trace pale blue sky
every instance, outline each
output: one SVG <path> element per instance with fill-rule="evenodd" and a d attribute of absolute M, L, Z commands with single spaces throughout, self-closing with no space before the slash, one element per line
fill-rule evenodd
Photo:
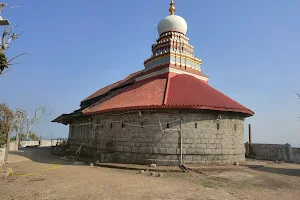
<path fill-rule="evenodd" d="M 1 89 L 0 96 L 13 108 L 27 109 L 30 115 L 39 104 L 49 105 L 54 111 L 49 121 L 63 113 L 68 113 L 78 108 L 81 100 L 100 88 L 125 77 L 130 73 L 143 69 L 143 61 L 151 55 L 151 45 L 154 41 L 154 24 L 158 24 L 161 19 L 168 15 L 169 0 L 127 0 L 101 1 L 97 0 L 81 1 L 77 0 L 69 1 L 54 0 L 46 1 L 27 0 L 25 1 L 7 1 L 11 5 L 20 5 L 20 8 L 5 9 L 2 16 L 9 19 L 11 23 L 19 25 L 17 30 L 24 31 L 21 37 L 12 44 L 8 52 L 10 56 L 27 51 L 32 54 L 19 58 L 20 64 L 13 67 L 13 71 L 0 77 Z M 195 47 L 195 55 L 203 60 L 202 71 L 210 77 L 210 84 L 217 89 L 254 111 L 255 115 L 245 121 L 245 127 L 250 122 L 253 127 L 253 142 L 274 143 L 290 143 L 294 145 L 300 144 L 300 122 L 297 117 L 300 116 L 300 103 L 293 91 L 300 91 L 300 69 L 299 65 L 300 49 L 300 0 L 294 0 L 243 0 L 176 0 L 177 14 L 185 18 L 188 24 L 188 30 L 187 35 L 190 39 L 190 43 Z M 67 136 L 68 126 L 46 122 L 33 129 L 44 137 L 50 137 L 53 131 L 55 137 Z M 153 9 L 157 5 L 155 15 Z"/>

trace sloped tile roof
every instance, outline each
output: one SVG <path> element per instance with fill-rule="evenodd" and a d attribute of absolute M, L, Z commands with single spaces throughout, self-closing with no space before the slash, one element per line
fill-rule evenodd
<path fill-rule="evenodd" d="M 166 95 L 165 105 L 176 107 L 188 107 L 202 109 L 206 109 L 219 110 L 239 112 L 247 113 L 253 115 L 253 112 L 232 99 L 217 90 L 200 80 L 192 76 L 183 74 L 181 75 L 177 75 L 169 79 L 168 87 Z"/>
<path fill-rule="evenodd" d="M 137 82 L 132 85 L 122 89 L 113 93 L 103 100 L 101 100 L 83 111 L 83 114 L 94 114 L 103 111 L 115 110 L 135 108 L 149 106 L 159 106 L 163 104 L 165 90 L 166 88 L 167 79 L 156 79 L 152 81 L 143 81 Z"/>
<path fill-rule="evenodd" d="M 105 87 L 100 89 L 82 101 L 87 101 L 91 99 L 95 98 L 104 94 L 105 94 L 111 90 L 117 87 L 119 87 L 135 80 L 136 76 L 140 74 L 143 71 L 140 71 L 133 73 L 128 76 L 124 79 L 120 81 L 116 82 Z"/>
<path fill-rule="evenodd" d="M 116 87 L 120 84 L 121 81 L 117 81 L 119 82 L 116 82 L 112 84 L 100 89 L 82 101 L 86 101 L 94 98 L 104 94 L 111 90 L 112 89 Z"/>
<path fill-rule="evenodd" d="M 251 115 L 255 114 L 252 111 L 220 92 L 193 76 L 181 74 L 179 75 L 171 76 L 167 79 L 158 78 L 153 80 L 135 82 L 133 85 L 117 90 L 99 101 L 83 111 L 83 115 L 87 115 L 117 110 L 121 110 L 151 108 L 182 108 L 203 109 L 223 111 L 228 111 L 244 113 Z"/>

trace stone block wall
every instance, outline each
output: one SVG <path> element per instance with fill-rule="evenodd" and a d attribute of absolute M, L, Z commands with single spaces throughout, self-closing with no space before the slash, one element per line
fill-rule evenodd
<path fill-rule="evenodd" d="M 285 147 L 284 145 L 274 144 L 252 144 L 252 153 L 257 159 L 270 160 L 284 160 L 285 154 Z M 246 147 L 247 150 L 246 155 L 250 154 L 248 153 L 249 149 L 250 148 Z"/>
<path fill-rule="evenodd" d="M 20 145 L 21 147 L 32 146 L 39 145 L 39 141 L 20 141 Z"/>
<path fill-rule="evenodd" d="M 300 164 L 300 148 L 292 148 L 292 160 L 296 163 Z"/>
<path fill-rule="evenodd" d="M 176 165 L 180 163 L 181 147 L 181 134 L 182 136 L 182 145 L 183 163 L 220 164 L 231 164 L 236 161 L 242 161 L 245 159 L 244 136 L 244 117 L 240 114 L 225 112 L 221 114 L 222 119 L 216 120 L 220 112 L 206 111 L 199 111 L 198 112 L 180 111 L 142 111 L 140 114 L 138 111 L 121 114 L 122 113 L 105 114 L 89 117 L 85 117 L 75 120 L 70 124 L 69 139 L 70 151 L 76 151 L 82 144 L 81 154 L 94 157 L 102 162 L 110 162 L 148 164 L 154 163 L 162 165 Z"/>
<path fill-rule="evenodd" d="M 41 140 L 41 142 L 40 146 L 42 147 L 46 147 L 55 146 L 57 144 L 58 140 Z"/>
<path fill-rule="evenodd" d="M 40 144 L 40 147 L 49 147 L 53 145 L 54 146 L 55 146 L 58 140 L 42 140 Z M 39 145 L 39 141 L 20 141 L 20 147 L 32 146 Z M 15 142 L 11 142 L 10 144 L 9 151 L 17 151 L 18 149 L 18 147 L 16 143 Z"/>
<path fill-rule="evenodd" d="M 280 144 L 252 144 L 252 155 L 257 159 L 267 160 L 271 160 L 276 161 L 274 160 L 289 162 L 300 163 L 300 148 L 292 148 L 291 145 L 287 144 L 284 145 Z M 250 155 L 249 149 L 249 145 L 247 142 L 245 145 L 246 150 L 246 155 Z"/>
<path fill-rule="evenodd" d="M 9 151 L 17 151 L 18 149 L 18 147 L 16 143 L 15 142 L 11 142 L 9 147 Z"/>

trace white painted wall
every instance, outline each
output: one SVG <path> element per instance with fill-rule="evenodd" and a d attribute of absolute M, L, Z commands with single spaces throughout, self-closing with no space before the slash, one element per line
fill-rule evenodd
<path fill-rule="evenodd" d="M 0 168 L 4 163 L 5 153 L 6 149 L 4 148 L 0 148 Z"/>

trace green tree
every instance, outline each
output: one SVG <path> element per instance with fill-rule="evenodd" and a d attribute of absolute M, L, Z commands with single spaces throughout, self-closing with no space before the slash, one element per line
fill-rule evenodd
<path fill-rule="evenodd" d="M 20 138 L 22 141 L 25 137 L 26 138 L 25 134 L 23 133 L 20 134 Z M 16 136 L 12 136 L 14 137 L 11 137 L 11 142 L 17 141 L 16 140 Z"/>
<path fill-rule="evenodd" d="M 29 132 L 29 138 L 34 141 L 38 141 L 39 139 L 39 137 L 33 132 Z M 24 137 L 26 138 L 25 134 Z"/>
<path fill-rule="evenodd" d="M 28 140 L 37 141 L 39 140 L 39 137 L 33 132 L 29 132 L 28 138 L 30 139 Z M 26 135 L 23 133 L 21 133 L 20 136 L 20 140 L 22 141 L 26 141 Z M 11 137 L 11 141 L 16 141 L 16 136 L 12 136 L 14 137 Z"/>
<path fill-rule="evenodd" d="M 2 103 L 1 105 L 0 103 L 0 146 L 6 144 L 7 138 L 7 134 L 12 130 L 14 115 L 12 111 L 10 109 L 6 104 Z"/>

